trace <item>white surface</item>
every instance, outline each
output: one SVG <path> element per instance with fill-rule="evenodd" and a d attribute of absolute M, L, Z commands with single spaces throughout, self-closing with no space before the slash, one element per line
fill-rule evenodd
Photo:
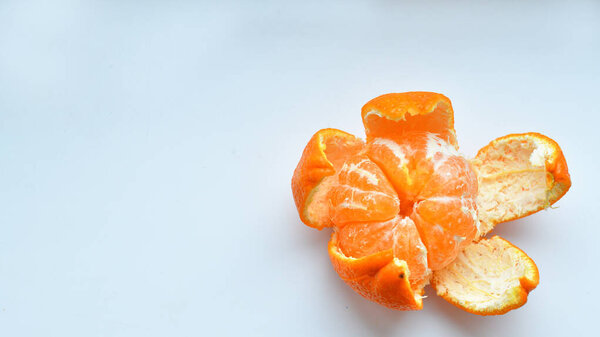
<path fill-rule="evenodd" d="M 0 12 L 0 336 L 93 336 L 332 335 L 481 336 L 593 334 L 597 325 L 599 244 L 598 207 L 599 173 L 600 4 L 596 2 L 480 2 L 437 2 L 400 4 L 395 1 L 277 3 L 273 2 L 87 1 L 1 1 Z M 290 185 L 291 174 L 309 137 L 320 128 L 335 127 L 361 135 L 360 106 L 379 94 L 413 90 L 438 91 L 452 98 L 461 152 L 470 156 L 494 137 L 514 132 L 539 131 L 557 140 L 564 150 L 573 180 L 572 190 L 553 209 L 499 227 L 497 232 L 526 251 L 538 264 L 542 280 L 525 307 L 500 317 L 481 318 L 458 310 L 429 292 L 423 312 L 394 312 L 362 299 L 341 282 L 331 267 L 326 252 L 327 230 L 320 232 L 301 225 L 292 200 Z"/>

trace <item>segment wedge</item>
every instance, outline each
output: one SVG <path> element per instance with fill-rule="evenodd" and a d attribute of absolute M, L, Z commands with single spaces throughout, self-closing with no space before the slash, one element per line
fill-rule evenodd
<path fill-rule="evenodd" d="M 364 155 L 359 155 L 347 161 L 335 176 L 329 194 L 330 210 L 329 214 L 335 226 L 342 226 L 350 222 L 383 221 L 391 219 L 398 214 L 400 207 L 400 201 L 394 189 L 382 171 L 377 165 Z"/>

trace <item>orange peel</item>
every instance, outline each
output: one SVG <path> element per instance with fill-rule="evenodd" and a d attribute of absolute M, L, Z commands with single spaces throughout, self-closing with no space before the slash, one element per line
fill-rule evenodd
<path fill-rule="evenodd" d="M 409 280 L 410 272 L 406 262 L 395 257 L 392 250 L 386 250 L 361 258 L 348 257 L 339 249 L 335 232 L 328 245 L 329 255 L 335 270 L 343 281 L 359 294 L 368 299 L 392 309 L 401 310 L 422 310 L 422 300 L 423 290 L 413 290 Z"/>
<path fill-rule="evenodd" d="M 481 235 L 487 234 L 496 224 L 521 218 L 547 208 L 556 202 L 569 190 L 571 183 L 565 158 L 558 144 L 550 138 L 538 133 L 511 134 L 498 138 L 479 150 L 475 158 L 470 161 L 477 173 L 479 190 L 478 207 L 481 224 Z"/>
<path fill-rule="evenodd" d="M 364 105 L 361 113 L 363 122 L 368 140 L 377 137 L 397 137 L 403 132 L 422 131 L 431 132 L 439 135 L 458 149 L 455 133 L 453 110 L 450 100 L 442 94 L 427 92 L 408 92 L 406 93 L 395 93 L 382 95 L 373 99 Z"/>
<path fill-rule="evenodd" d="M 475 314 L 484 315 L 499 315 L 520 307 L 527 302 L 528 293 L 539 284 L 539 273 L 535 262 L 521 250 L 509 242 L 497 236 L 493 236 L 492 238 L 473 243 L 463 250 L 452 264 L 443 270 L 434 273 L 432 284 L 438 295 L 459 308 Z M 485 274 L 485 278 L 480 277 Z"/>

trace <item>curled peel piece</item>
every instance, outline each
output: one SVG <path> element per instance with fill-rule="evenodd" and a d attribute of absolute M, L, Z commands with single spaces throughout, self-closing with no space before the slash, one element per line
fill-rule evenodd
<path fill-rule="evenodd" d="M 445 95 L 429 92 L 407 92 L 386 94 L 373 99 L 362 107 L 362 117 L 368 141 L 376 137 L 387 138 L 395 138 L 409 132 L 427 132 L 436 134 L 449 143 L 458 148 L 454 127 L 454 115 L 450 100 Z"/>
<path fill-rule="evenodd" d="M 314 134 L 306 146 L 292 178 L 292 190 L 296 206 L 302 221 L 308 226 L 321 229 L 332 225 L 329 216 L 329 204 L 327 198 L 328 192 L 331 186 L 333 175 L 339 170 L 347 160 L 357 154 L 364 146 L 364 141 L 348 133 L 335 129 L 322 129 Z"/>
<path fill-rule="evenodd" d="M 471 163 L 477 174 L 478 179 L 479 191 L 477 202 L 481 224 L 480 234 L 484 235 L 492 229 L 496 224 L 521 218 L 546 208 L 558 201 L 570 189 L 571 183 L 565 158 L 558 144 L 553 140 L 539 133 L 525 133 L 523 134 L 513 134 L 498 138 L 481 149 Z"/>
<path fill-rule="evenodd" d="M 480 315 L 500 315 L 526 304 L 528 293 L 539 284 L 539 275 L 538 270 L 533 260 L 518 248 L 500 237 L 495 236 L 490 239 L 483 239 L 466 247 L 458 256 L 456 260 L 444 269 L 434 272 L 432 283 L 438 295 L 458 307 L 469 312 Z"/>
<path fill-rule="evenodd" d="M 348 257 L 338 248 L 336 232 L 332 236 L 328 246 L 329 254 L 334 268 L 343 281 L 363 297 L 392 309 L 401 310 L 422 310 L 422 302 L 423 288 L 415 289 L 411 288 L 409 267 L 406 262 L 395 257 L 392 249 L 383 251 L 361 258 Z"/>

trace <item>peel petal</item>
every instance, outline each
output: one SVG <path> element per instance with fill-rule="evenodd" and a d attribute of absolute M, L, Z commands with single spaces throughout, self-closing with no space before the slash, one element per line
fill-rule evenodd
<path fill-rule="evenodd" d="M 548 207 L 560 199 L 570 188 L 571 182 L 565 158 L 558 144 L 550 138 L 538 133 L 526 133 L 522 134 L 511 134 L 494 140 L 480 150 L 471 163 L 477 174 L 479 189 L 477 200 L 479 216 L 481 223 L 480 234 L 484 235 L 492 229 L 496 224 L 513 220 L 532 214 Z"/>
<path fill-rule="evenodd" d="M 452 304 L 466 311 L 480 315 L 500 315 L 521 306 L 527 302 L 528 293 L 539 284 L 539 273 L 534 261 L 521 250 L 509 242 L 495 235 L 490 239 L 483 239 L 466 247 L 459 255 L 455 261 L 444 269 L 434 272 L 432 284 L 439 295 Z"/>

